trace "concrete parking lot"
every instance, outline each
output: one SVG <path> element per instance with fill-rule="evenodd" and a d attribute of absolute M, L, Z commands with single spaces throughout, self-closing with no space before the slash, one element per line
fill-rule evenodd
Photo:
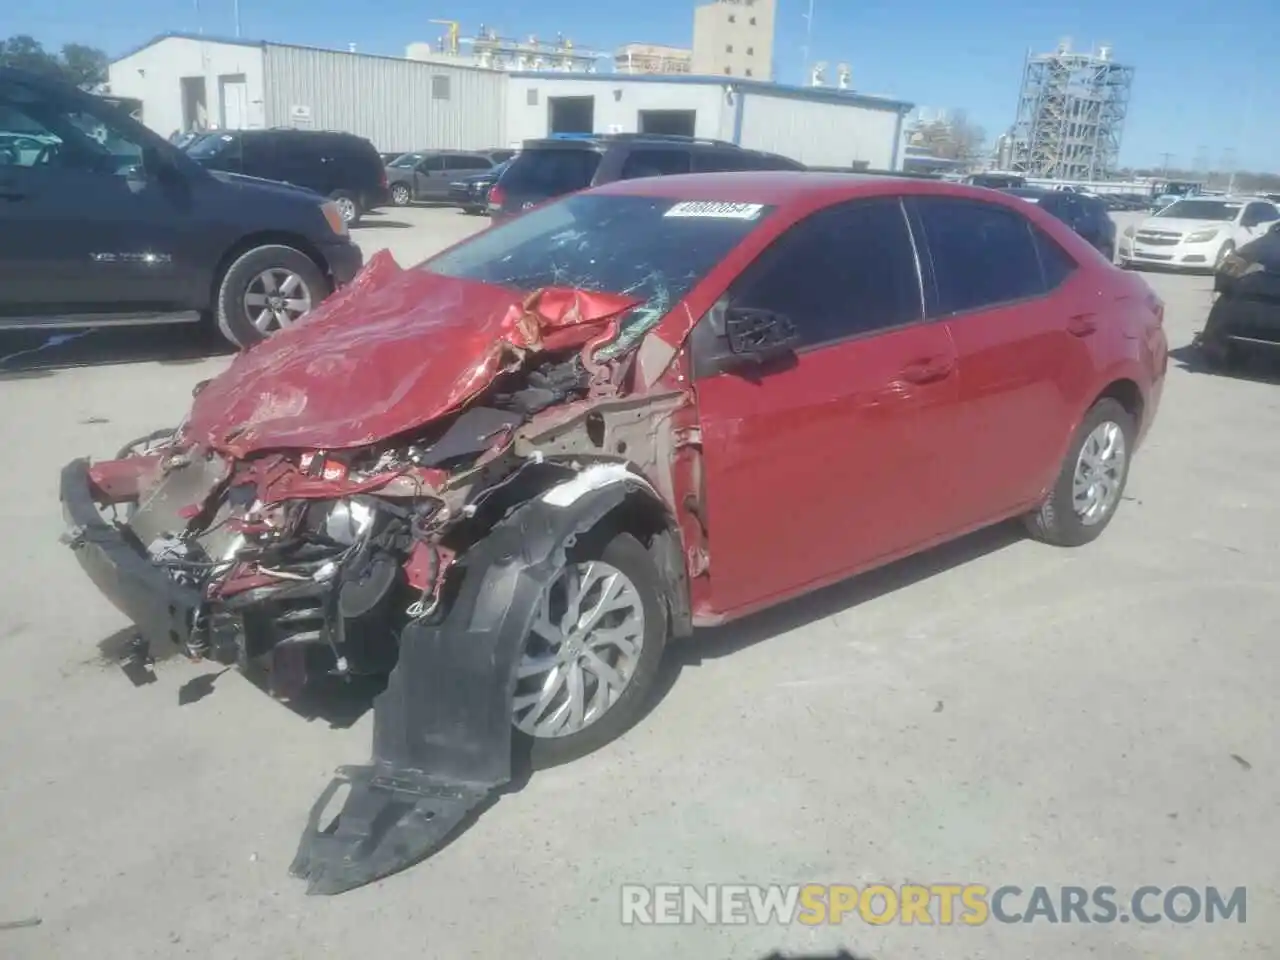
<path fill-rule="evenodd" d="M 109 456 L 121 442 L 180 418 L 193 384 L 227 362 L 182 344 L 190 331 L 89 337 L 0 367 L 6 478 L 0 486 L 0 611 L 0 955 L 7 958 L 508 957 L 742 958 L 830 955 L 841 946 L 860 958 L 1182 958 L 1275 956 L 1280 947 L 1275 819 L 1280 791 L 1276 643 L 1280 635 L 1280 389 L 1273 375 L 1218 376 L 1188 368 L 1185 349 L 1211 303 L 1208 278 L 1147 274 L 1166 302 L 1174 358 L 1158 422 L 1135 462 L 1125 504 L 1102 540 L 1081 550 L 1053 550 L 1003 526 L 701 637 L 673 652 L 670 688 L 645 721 L 621 741 L 578 763 L 535 775 L 434 858 L 394 878 L 333 899 L 309 898 L 286 873 L 308 808 L 337 765 L 368 756 L 371 717 L 304 717 L 272 701 L 237 674 L 174 657 L 156 663 L 157 682 L 134 688 L 115 663 L 127 626 L 85 578 L 59 538 L 58 468 L 77 455 Z M 871 925 L 852 917 L 839 926 L 623 926 L 621 884 L 808 883 L 1114 885 L 1122 898 L 1139 886 L 1248 887 L 1247 922 Z M 448 209 L 386 210 L 358 232 L 367 252 L 385 245 L 407 265 L 484 224 Z"/>

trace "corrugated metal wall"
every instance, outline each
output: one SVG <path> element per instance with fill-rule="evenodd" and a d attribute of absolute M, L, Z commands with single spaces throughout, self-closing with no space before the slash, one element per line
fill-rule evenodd
<path fill-rule="evenodd" d="M 453 149 L 478 149 L 501 146 L 506 144 L 507 77 L 494 72 L 405 60 L 289 46 L 267 45 L 265 52 L 265 113 L 266 125 L 347 131 L 370 139 L 381 152 L 434 148 Z"/>
<path fill-rule="evenodd" d="M 898 126 L 898 113 L 891 109 L 875 109 L 859 105 L 809 101 L 791 97 L 770 96 L 752 90 L 745 94 L 741 138 L 742 146 L 784 154 L 807 164 L 819 166 L 847 166 L 857 161 L 866 161 L 872 169 L 892 169 Z"/>

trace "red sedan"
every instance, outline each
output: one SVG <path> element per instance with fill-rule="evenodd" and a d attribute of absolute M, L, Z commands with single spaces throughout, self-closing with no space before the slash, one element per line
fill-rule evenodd
<path fill-rule="evenodd" d="M 577 757 L 621 734 L 643 711 L 666 643 L 1011 517 L 1024 517 L 1034 537 L 1069 547 L 1097 538 L 1117 511 L 1133 457 L 1156 414 L 1167 364 L 1162 304 L 1139 276 L 1118 270 L 1064 224 L 1016 198 L 930 181 L 785 172 L 679 176 L 620 182 L 558 200 L 479 234 L 409 270 L 378 254 L 359 277 L 297 325 L 237 356 L 223 375 L 199 387 L 191 413 L 177 430 L 108 461 L 67 465 L 61 493 L 80 564 L 150 642 L 179 642 L 188 653 L 268 668 L 278 691 L 307 674 L 390 674 L 376 705 L 374 762 L 344 770 L 334 784 L 354 787 L 335 829 L 321 830 L 317 805 L 293 870 L 319 892 L 341 891 L 398 868 L 436 846 L 487 794 L 509 780 L 514 745 L 542 765 Z"/>

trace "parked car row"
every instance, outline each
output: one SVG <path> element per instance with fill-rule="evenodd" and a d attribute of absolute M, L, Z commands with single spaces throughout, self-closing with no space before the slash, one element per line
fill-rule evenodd
<path fill-rule="evenodd" d="M 124 111 L 64 83 L 9 68 L 0 68 L 0 129 L 20 130 L 40 147 L 0 150 L 0 330 L 213 322 L 231 342 L 245 346 L 293 323 L 359 272 L 363 256 L 348 234 L 352 208 L 368 207 L 382 198 L 381 165 L 372 146 L 354 137 L 282 131 L 223 132 L 193 141 L 195 148 L 211 139 L 218 145 L 193 156 L 146 129 Z M 318 182 L 319 191 L 272 181 L 326 176 L 336 168 L 354 177 Z M 322 162 L 312 162 L 317 152 L 297 145 L 319 143 Z"/>

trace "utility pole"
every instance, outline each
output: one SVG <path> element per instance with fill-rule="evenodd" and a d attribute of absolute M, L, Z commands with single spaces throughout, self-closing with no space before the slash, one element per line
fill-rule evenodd
<path fill-rule="evenodd" d="M 1234 148 L 1227 148 L 1223 150 L 1222 159 L 1222 163 L 1223 171 L 1227 173 L 1229 177 L 1227 187 L 1228 194 L 1233 193 L 1236 179 L 1236 152 Z"/>
<path fill-rule="evenodd" d="M 1194 169 L 1197 174 L 1201 176 L 1207 175 L 1209 164 L 1209 150 L 1208 145 L 1202 145 L 1197 146 L 1194 163 Z"/>
<path fill-rule="evenodd" d="M 806 23 L 805 43 L 803 49 L 803 62 L 802 67 L 804 76 L 803 85 L 809 85 L 811 81 L 810 72 L 810 64 L 814 9 L 814 0 L 809 0 L 807 12 L 805 15 Z"/>
<path fill-rule="evenodd" d="M 1176 155 L 1169 152 L 1161 153 L 1162 161 L 1162 178 L 1167 179 L 1172 158 Z"/>
<path fill-rule="evenodd" d="M 235 35 L 237 39 L 241 38 L 241 28 L 240 5 L 239 0 L 233 0 L 234 25 Z"/>

